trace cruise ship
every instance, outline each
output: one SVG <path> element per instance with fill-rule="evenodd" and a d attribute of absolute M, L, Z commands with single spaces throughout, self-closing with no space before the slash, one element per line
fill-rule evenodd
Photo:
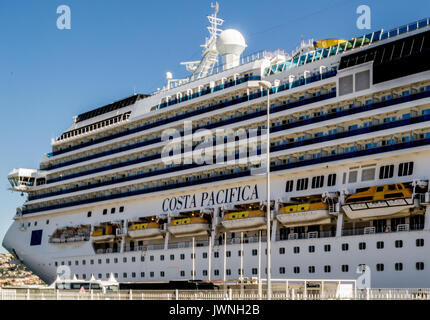
<path fill-rule="evenodd" d="M 203 47 L 201 60 L 182 63 L 190 75 L 178 80 L 167 72 L 165 86 L 150 94 L 136 94 L 76 116 L 68 129 L 52 142 L 52 151 L 43 156 L 38 169 L 14 169 L 8 176 L 11 189 L 27 195 L 25 203 L 16 210 L 12 223 L 3 240 L 3 247 L 47 283 L 53 283 L 60 269 L 79 279 L 109 280 L 112 274 L 117 281 L 129 283 L 198 280 L 217 283 L 266 277 L 267 242 L 270 246 L 271 275 L 272 279 L 358 279 L 360 269 L 369 268 L 372 288 L 430 288 L 430 192 L 430 22 L 428 18 L 387 30 L 380 30 L 345 39 L 303 40 L 293 52 L 278 50 L 245 55 L 246 41 L 240 31 L 222 28 L 223 23 L 216 4 L 209 19 L 208 36 Z M 266 184 L 270 176 L 270 193 Z"/>

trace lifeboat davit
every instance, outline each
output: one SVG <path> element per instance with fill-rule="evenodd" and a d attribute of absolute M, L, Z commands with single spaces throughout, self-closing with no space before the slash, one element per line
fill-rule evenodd
<path fill-rule="evenodd" d="M 414 207 L 414 204 L 412 196 L 412 191 L 404 186 L 403 184 L 392 184 L 390 185 L 378 186 L 366 188 L 358 189 L 358 192 L 348 197 L 342 207 L 343 210 L 349 218 L 353 219 L 362 218 L 360 219 L 381 216 L 387 216 L 397 214 Z"/>
<path fill-rule="evenodd" d="M 161 228 L 161 224 L 154 222 L 151 222 L 147 223 L 136 223 L 131 225 L 128 229 L 128 233 L 129 237 L 136 239 L 139 238 L 139 239 L 148 240 L 159 239 L 163 237 L 164 232 Z"/>
<path fill-rule="evenodd" d="M 242 231 L 263 229 L 266 225 L 266 220 L 265 213 L 261 210 L 255 210 L 251 211 L 247 211 L 237 212 L 225 214 L 223 219 L 221 223 L 226 229 L 234 231 Z"/>
<path fill-rule="evenodd" d="M 210 228 L 208 221 L 201 217 L 191 217 L 189 218 L 185 218 L 172 220 L 168 226 L 168 230 L 173 236 L 178 237 L 195 236 L 204 235 L 208 235 Z"/>
<path fill-rule="evenodd" d="M 289 205 L 283 207 L 278 211 L 277 220 L 282 224 L 289 227 L 312 225 L 313 224 L 323 224 L 331 222 L 331 217 L 329 211 L 328 205 L 321 201 L 320 202 Z"/>

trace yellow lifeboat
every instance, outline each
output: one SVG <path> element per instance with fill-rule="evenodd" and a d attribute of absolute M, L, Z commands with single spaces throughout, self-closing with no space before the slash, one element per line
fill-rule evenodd
<path fill-rule="evenodd" d="M 134 223 L 128 227 L 128 235 L 132 238 L 137 238 L 145 240 L 149 240 L 158 239 L 162 238 L 164 233 L 162 229 L 160 224 L 156 222 L 150 222 L 146 223 Z"/>
<path fill-rule="evenodd" d="M 279 209 L 277 216 L 277 220 L 283 225 L 290 227 L 311 225 L 316 224 L 323 224 L 330 223 L 331 221 L 328 205 L 321 200 L 323 199 L 318 199 L 317 201 L 313 202 L 298 204 L 291 205 L 287 205 Z"/>
<path fill-rule="evenodd" d="M 225 214 L 223 219 L 221 223 L 226 229 L 236 231 L 255 230 L 264 228 L 266 224 L 265 212 L 261 210 L 253 210 L 251 211 L 245 211 L 229 213 Z"/>
<path fill-rule="evenodd" d="M 326 39 L 324 40 L 320 40 L 316 41 L 314 46 L 317 47 L 325 49 L 329 48 L 333 46 L 338 45 L 349 41 L 342 39 Z"/>
<path fill-rule="evenodd" d="M 210 229 L 209 222 L 205 219 L 201 217 L 191 217 L 187 218 L 175 219 L 169 223 L 168 228 L 169 233 L 170 233 L 176 237 L 196 236 L 201 235 L 207 235 Z"/>
<path fill-rule="evenodd" d="M 117 227 L 111 224 L 105 224 L 107 225 L 103 225 L 97 226 L 94 229 L 94 230 L 91 235 L 93 239 L 94 242 L 100 242 L 113 241 L 115 237 Z"/>
<path fill-rule="evenodd" d="M 396 214 L 413 207 L 412 191 L 403 184 L 398 182 L 397 184 L 393 184 L 357 189 L 356 193 L 346 198 L 345 202 L 342 208 L 349 218 L 353 219 L 380 216 L 384 216 Z"/>

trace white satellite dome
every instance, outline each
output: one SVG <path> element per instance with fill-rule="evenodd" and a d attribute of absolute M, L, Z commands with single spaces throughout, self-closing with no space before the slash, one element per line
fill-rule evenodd
<path fill-rule="evenodd" d="M 221 55 L 232 54 L 241 54 L 247 46 L 244 38 L 242 34 L 238 31 L 234 29 L 227 29 L 222 32 L 219 36 L 216 43 L 217 50 Z"/>
<path fill-rule="evenodd" d="M 227 29 L 222 32 L 217 39 L 216 43 L 216 47 L 218 52 L 222 57 L 223 61 L 224 69 L 228 69 L 240 65 L 240 56 L 247 46 L 244 38 L 242 34 L 238 31 L 234 29 Z"/>

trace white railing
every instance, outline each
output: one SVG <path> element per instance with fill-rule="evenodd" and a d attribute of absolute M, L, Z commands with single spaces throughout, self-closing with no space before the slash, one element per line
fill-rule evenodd
<path fill-rule="evenodd" d="M 376 232 L 376 228 L 374 227 L 365 227 L 364 230 L 364 234 L 375 234 Z"/>
<path fill-rule="evenodd" d="M 409 224 L 401 224 L 397 225 L 397 232 L 408 231 L 409 231 Z"/>
<path fill-rule="evenodd" d="M 222 286 L 214 290 L 189 290 L 185 291 L 177 290 L 165 290 L 155 291 L 145 290 L 109 291 L 105 293 L 97 290 L 85 291 L 75 290 L 77 291 L 46 289 L 22 289 L 0 288 L 0 300 L 188 300 L 267 300 L 265 289 L 260 296 L 257 289 L 231 289 L 225 290 Z M 365 289 L 353 291 L 348 296 L 344 296 L 339 292 L 334 289 L 316 290 L 309 288 L 305 291 L 304 288 L 298 289 L 290 288 L 287 290 L 273 290 L 272 297 L 273 300 L 430 300 L 430 289 Z"/>

